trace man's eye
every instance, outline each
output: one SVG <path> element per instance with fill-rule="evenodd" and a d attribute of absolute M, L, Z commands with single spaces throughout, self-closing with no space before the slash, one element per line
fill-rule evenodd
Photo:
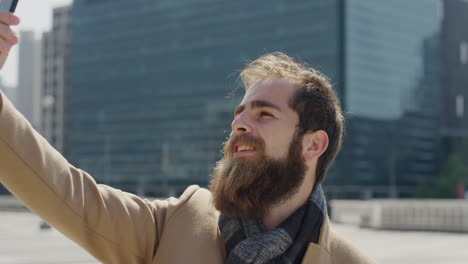
<path fill-rule="evenodd" d="M 262 111 L 262 112 L 259 113 L 259 116 L 262 117 L 273 117 L 273 115 L 267 112 Z"/>

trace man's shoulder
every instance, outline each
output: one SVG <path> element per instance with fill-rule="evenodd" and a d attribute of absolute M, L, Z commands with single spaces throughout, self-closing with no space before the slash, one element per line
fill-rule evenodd
<path fill-rule="evenodd" d="M 158 224 L 158 230 L 160 233 L 169 225 L 178 225 L 176 224 L 192 225 L 196 222 L 202 222 L 208 219 L 212 220 L 206 222 L 213 224 L 217 219 L 219 212 L 214 207 L 211 201 L 211 192 L 208 190 L 195 185 L 191 185 L 185 189 L 185 191 L 178 197 L 173 197 L 163 200 L 156 200 L 149 202 L 155 213 L 156 221 Z"/>
<path fill-rule="evenodd" d="M 211 192 L 208 190 L 197 185 L 188 186 L 178 199 L 182 202 L 186 202 L 190 201 L 192 202 L 200 200 L 210 200 L 211 198 Z"/>
<path fill-rule="evenodd" d="M 349 263 L 370 264 L 375 262 L 366 255 L 358 248 L 349 241 L 337 233 L 330 229 L 329 239 L 328 243 L 329 243 L 328 247 L 331 258 L 333 259 L 333 263 Z"/>
<path fill-rule="evenodd" d="M 171 198 L 168 200 L 171 208 L 172 214 L 179 215 L 191 215 L 191 217 L 201 217 L 214 214 L 218 214 L 212 203 L 211 192 L 204 188 L 202 188 L 196 185 L 191 185 L 182 193 L 178 199 L 175 198 Z"/>
<path fill-rule="evenodd" d="M 203 241 L 209 244 L 211 243 L 218 244 L 213 242 L 218 240 L 218 224 L 219 213 L 212 204 L 211 199 L 211 193 L 206 189 L 195 185 L 189 187 L 183 192 L 179 198 L 171 198 L 167 200 L 167 212 L 164 217 L 163 221 L 158 221 L 159 232 L 164 235 L 160 238 L 171 245 L 173 240 L 174 245 L 181 242 L 177 242 L 181 237 L 188 241 Z"/>
<path fill-rule="evenodd" d="M 167 200 L 167 213 L 163 221 L 158 222 L 159 234 L 161 234 L 159 240 L 157 256 L 155 258 L 155 263 L 191 263 L 195 260 L 196 263 L 221 263 L 223 256 L 222 242 L 218 227 L 218 222 L 219 212 L 212 206 L 211 197 L 211 193 L 206 189 L 194 185 L 189 187 L 177 198 L 171 198 Z"/>

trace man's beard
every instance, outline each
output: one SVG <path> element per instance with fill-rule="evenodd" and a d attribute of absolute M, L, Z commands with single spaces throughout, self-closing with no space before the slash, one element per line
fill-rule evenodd
<path fill-rule="evenodd" d="M 223 215 L 231 217 L 253 217 L 262 218 L 271 207 L 286 200 L 296 193 L 303 182 L 305 173 L 305 163 L 302 157 L 302 137 L 297 135 L 293 138 L 289 148 L 287 156 L 283 159 L 278 160 L 266 156 L 264 144 L 262 140 L 243 135 L 239 136 L 235 135 L 226 142 L 224 148 L 224 158 L 216 164 L 210 184 L 210 189 L 213 195 L 213 202 L 216 209 L 220 211 Z M 233 159 L 234 145 L 238 142 L 242 142 L 250 146 L 254 146 L 256 151 L 256 157 L 241 158 Z"/>

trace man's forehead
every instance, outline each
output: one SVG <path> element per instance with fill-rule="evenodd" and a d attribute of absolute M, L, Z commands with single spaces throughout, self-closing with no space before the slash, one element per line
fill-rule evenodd
<path fill-rule="evenodd" d="M 292 95 L 297 89 L 295 85 L 291 82 L 287 80 L 271 77 L 256 82 L 250 87 L 247 89 L 241 104 L 244 104 L 254 100 L 264 100 L 287 103 Z"/>

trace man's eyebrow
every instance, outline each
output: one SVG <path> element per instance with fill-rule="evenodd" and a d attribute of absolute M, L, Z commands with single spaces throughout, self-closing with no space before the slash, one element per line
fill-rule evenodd
<path fill-rule="evenodd" d="M 262 107 L 272 108 L 278 111 L 281 111 L 281 108 L 278 106 L 270 102 L 262 100 L 256 100 L 251 102 L 251 107 L 254 108 L 264 108 Z"/>
<path fill-rule="evenodd" d="M 236 116 L 243 112 L 245 109 L 245 105 L 240 105 L 235 109 L 234 114 L 234 116 Z"/>
<path fill-rule="evenodd" d="M 250 103 L 251 107 L 251 108 L 255 109 L 256 108 L 262 108 L 266 107 L 268 108 L 272 108 L 278 111 L 281 111 L 281 108 L 278 106 L 270 102 L 262 100 L 255 100 Z M 234 114 L 235 116 L 241 113 L 245 110 L 245 105 L 240 105 L 235 109 Z"/>

